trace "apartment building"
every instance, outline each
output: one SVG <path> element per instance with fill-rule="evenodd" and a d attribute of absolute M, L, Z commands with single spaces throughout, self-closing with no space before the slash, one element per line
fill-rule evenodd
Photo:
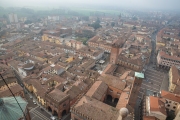
<path fill-rule="evenodd" d="M 174 111 L 174 113 L 180 104 L 180 95 L 171 93 L 167 91 L 162 90 L 161 92 L 161 96 L 164 100 L 165 98 L 165 107 L 170 111 Z"/>
<path fill-rule="evenodd" d="M 157 56 L 157 63 L 158 67 L 166 68 L 170 68 L 172 66 L 177 66 L 179 69 L 180 65 L 180 58 L 176 56 L 172 56 L 167 54 L 163 51 L 159 51 L 158 55 Z"/>
<path fill-rule="evenodd" d="M 17 23 L 18 21 L 18 19 L 17 14 L 11 13 L 7 16 L 9 16 L 9 19 L 10 23 Z"/>
<path fill-rule="evenodd" d="M 169 71 L 169 91 L 175 94 L 180 94 L 180 77 L 178 68 L 176 66 L 172 66 Z"/>
<path fill-rule="evenodd" d="M 146 113 L 145 116 L 153 116 L 159 119 L 160 120 L 166 120 L 167 115 L 165 105 L 163 101 L 160 100 L 162 99 L 152 96 L 147 96 L 146 98 L 146 102 L 145 109 Z"/>

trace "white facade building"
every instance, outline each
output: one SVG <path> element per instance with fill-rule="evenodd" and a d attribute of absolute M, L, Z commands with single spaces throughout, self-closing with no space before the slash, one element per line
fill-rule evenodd
<path fill-rule="evenodd" d="M 48 20 L 55 21 L 59 21 L 60 20 L 59 16 L 48 16 Z"/>
<path fill-rule="evenodd" d="M 12 13 L 10 14 L 9 15 L 9 19 L 10 23 L 17 23 L 18 21 L 18 19 L 17 14 Z"/>

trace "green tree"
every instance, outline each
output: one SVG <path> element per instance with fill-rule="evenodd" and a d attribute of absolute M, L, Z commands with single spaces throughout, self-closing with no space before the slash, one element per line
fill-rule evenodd
<path fill-rule="evenodd" d="M 119 19 L 121 18 L 121 13 L 118 15 Z"/>
<path fill-rule="evenodd" d="M 113 22 L 111 22 L 111 26 L 114 27 L 115 25 L 115 23 Z"/>
<path fill-rule="evenodd" d="M 98 23 L 96 22 L 91 25 L 95 30 L 101 27 L 103 27 Z"/>
<path fill-rule="evenodd" d="M 6 34 L 6 30 L 4 30 L 0 32 L 0 37 L 1 37 Z"/>
<path fill-rule="evenodd" d="M 179 37 L 180 35 L 180 31 L 178 35 Z"/>
<path fill-rule="evenodd" d="M 31 24 L 33 22 L 31 20 L 27 20 L 23 23 L 26 24 Z"/>
<path fill-rule="evenodd" d="M 83 15 L 82 20 L 89 21 L 89 16 L 84 16 Z"/>
<path fill-rule="evenodd" d="M 136 28 L 136 26 L 133 26 L 132 30 L 135 30 Z"/>
<path fill-rule="evenodd" d="M 101 19 L 97 18 L 96 23 L 99 23 L 100 25 L 100 20 Z"/>
<path fill-rule="evenodd" d="M 97 22 L 93 22 L 95 23 L 88 25 L 94 28 L 95 30 L 103 26 L 100 25 L 100 21 L 99 18 L 95 21 Z"/>
<path fill-rule="evenodd" d="M 5 19 L 9 18 L 4 14 L 3 17 Z"/>
<path fill-rule="evenodd" d="M 136 17 L 131 18 L 136 21 L 137 20 L 139 19 Z"/>

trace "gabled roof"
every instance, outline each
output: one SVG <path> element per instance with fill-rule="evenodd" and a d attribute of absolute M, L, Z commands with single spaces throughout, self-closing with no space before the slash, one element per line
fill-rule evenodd
<path fill-rule="evenodd" d="M 161 97 L 167 99 L 177 102 L 180 102 L 180 95 L 177 95 L 163 90 L 161 92 Z"/>
<path fill-rule="evenodd" d="M 87 96 L 97 99 L 97 100 L 101 100 L 102 98 L 105 94 L 108 88 L 108 86 L 102 81 L 96 81 L 89 90 L 86 94 Z"/>
<path fill-rule="evenodd" d="M 76 112 L 77 110 L 79 114 L 80 113 L 81 113 L 80 116 L 82 113 L 83 117 L 89 116 L 87 117 L 90 118 L 94 120 L 117 120 L 119 115 L 119 111 L 118 109 L 108 105 L 104 103 L 93 98 L 87 97 L 89 96 L 85 96 L 83 97 L 82 97 L 80 101 L 76 104 L 74 108 Z"/>
<path fill-rule="evenodd" d="M 176 66 L 172 66 L 171 69 L 172 76 L 171 74 L 172 78 L 172 83 L 175 84 L 176 84 L 178 79 L 180 78 L 178 70 Z"/>
<path fill-rule="evenodd" d="M 103 75 L 105 76 L 101 76 L 97 79 L 103 81 L 109 86 L 116 88 L 120 90 L 124 90 L 126 86 L 126 82 L 124 82 L 117 77 L 110 75 Z"/>
<path fill-rule="evenodd" d="M 120 108 L 126 107 L 127 103 L 128 105 L 129 96 L 130 92 L 122 92 L 120 96 L 119 100 L 116 106 L 117 109 L 122 109 Z"/>
<path fill-rule="evenodd" d="M 160 112 L 165 115 L 167 115 L 165 107 L 165 105 L 160 99 L 156 97 L 151 96 L 149 97 L 150 105 L 150 111 L 153 111 Z"/>
<path fill-rule="evenodd" d="M 68 96 L 70 96 L 65 93 L 57 89 L 54 89 L 54 90 L 47 94 L 47 97 L 48 95 L 51 99 L 52 100 L 57 103 L 63 102 L 62 101 L 62 100 L 68 97 Z"/>
<path fill-rule="evenodd" d="M 70 100 L 72 100 L 78 96 L 82 91 L 76 86 L 72 86 L 69 90 L 64 93 L 66 93 L 70 95 Z"/>
<path fill-rule="evenodd" d="M 16 84 L 10 87 L 10 88 L 14 94 L 19 93 L 17 92 L 23 91 L 23 88 L 18 84 Z M 9 89 L 5 89 L 7 90 L 0 91 L 0 97 L 5 97 L 12 96 L 12 94 Z"/>

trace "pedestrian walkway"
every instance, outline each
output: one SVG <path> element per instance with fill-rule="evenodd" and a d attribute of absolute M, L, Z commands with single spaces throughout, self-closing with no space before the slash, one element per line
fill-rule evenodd
<path fill-rule="evenodd" d="M 142 83 L 138 97 L 141 98 L 143 94 L 149 93 L 153 94 L 154 93 L 159 93 L 161 89 L 161 88 L 164 84 L 163 83 L 165 78 L 167 78 L 166 74 L 162 72 L 157 71 L 150 68 L 148 68 L 145 72 L 145 78 Z M 166 86 L 168 85 L 166 84 L 165 84 Z"/>
<path fill-rule="evenodd" d="M 37 112 L 36 108 L 33 108 L 33 110 L 32 108 L 30 112 L 31 116 L 31 120 L 38 120 L 36 119 L 41 120 L 49 120 L 51 119 L 47 117 L 38 111 Z M 37 105 L 37 107 L 38 107 L 38 106 Z"/>

